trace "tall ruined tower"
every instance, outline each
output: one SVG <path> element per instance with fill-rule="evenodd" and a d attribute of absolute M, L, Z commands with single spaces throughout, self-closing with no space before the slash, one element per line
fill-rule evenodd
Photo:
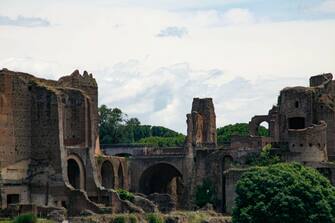
<path fill-rule="evenodd" d="M 197 147 L 198 146 L 216 146 L 217 144 L 216 120 L 216 117 L 213 103 L 212 98 L 202 98 L 204 99 L 197 98 L 193 98 L 192 109 L 191 114 L 187 114 L 187 143 Z"/>

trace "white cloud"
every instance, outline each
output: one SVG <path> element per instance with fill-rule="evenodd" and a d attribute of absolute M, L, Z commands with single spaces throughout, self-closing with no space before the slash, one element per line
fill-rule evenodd
<path fill-rule="evenodd" d="M 17 18 L 13 19 L 7 16 L 1 16 L 0 14 L 0 25 L 11 26 L 31 27 L 45 27 L 50 26 L 50 25 L 49 21 L 46 20 L 41 18 L 35 17 L 30 17 L 18 16 Z"/>
<path fill-rule="evenodd" d="M 324 12 L 331 13 L 335 12 L 335 0 L 327 0 L 323 1 L 317 9 L 320 11 Z"/>
<path fill-rule="evenodd" d="M 188 34 L 188 30 L 184 27 L 170 26 L 161 30 L 157 35 L 159 37 L 174 37 L 181 38 Z"/>
<path fill-rule="evenodd" d="M 0 14 L 14 17 L 18 16 L 46 18 L 50 23 L 55 25 L 30 29 L 14 26 L 0 26 L 0 66 L 15 70 L 31 73 L 38 76 L 56 79 L 63 75 L 70 74 L 75 69 L 91 71 L 98 80 L 100 103 L 105 103 L 112 107 L 119 107 L 131 116 L 139 117 L 141 121 L 148 124 L 162 125 L 185 132 L 185 114 L 191 110 L 192 97 L 213 97 L 217 114 L 218 126 L 230 123 L 248 121 L 254 114 L 265 114 L 275 101 L 280 89 L 286 86 L 306 83 L 310 75 L 326 72 L 335 72 L 335 20 L 275 22 L 258 23 L 259 19 L 251 12 L 245 9 L 232 9 L 222 13 L 215 10 L 184 12 L 145 8 L 111 7 L 107 5 L 65 4 L 61 1 L 46 6 L 34 7 L 0 8 Z M 188 31 L 187 38 L 156 38 L 158 31 L 170 26 L 185 27 Z"/>
<path fill-rule="evenodd" d="M 247 9 L 235 8 L 229 10 L 223 14 L 223 19 L 225 24 L 236 25 L 241 25 L 249 24 L 255 22 L 255 18 L 253 14 Z"/>

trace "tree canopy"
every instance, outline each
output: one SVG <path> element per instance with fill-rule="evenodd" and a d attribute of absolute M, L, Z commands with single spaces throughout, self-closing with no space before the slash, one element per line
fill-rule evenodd
<path fill-rule="evenodd" d="M 331 185 L 330 181 L 314 169 L 305 167 L 300 164 L 294 163 L 281 163 L 273 165 L 261 167 L 255 167 L 243 174 L 236 187 L 237 198 L 235 200 L 236 205 L 233 211 L 233 223 L 298 223 L 335 223 L 335 188 Z"/>
<path fill-rule="evenodd" d="M 218 142 L 219 144 L 228 143 L 231 141 L 231 137 L 234 135 L 244 136 L 248 136 L 249 134 L 249 125 L 246 123 L 235 123 L 237 124 L 232 124 L 224 126 L 217 129 Z M 265 127 L 261 126 L 260 126 L 258 130 L 259 135 L 262 136 L 267 136 L 269 135 L 268 131 Z"/>
<path fill-rule="evenodd" d="M 150 144 L 156 146 L 165 147 L 182 146 L 186 137 L 182 134 L 161 126 L 141 125 L 141 122 L 136 118 L 128 118 L 128 115 L 124 113 L 118 108 L 108 108 L 105 104 L 99 107 L 100 122 L 99 120 L 99 128 L 100 140 L 101 144 L 114 144 L 133 143 Z"/>

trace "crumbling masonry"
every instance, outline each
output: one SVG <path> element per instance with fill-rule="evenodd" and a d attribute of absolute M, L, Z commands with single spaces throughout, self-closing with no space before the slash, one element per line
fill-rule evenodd
<path fill-rule="evenodd" d="M 151 212 L 159 209 L 164 212 L 176 209 L 195 209 L 193 201 L 196 186 L 202 183 L 204 179 L 210 179 L 215 187 L 217 197 L 216 210 L 230 213 L 234 204 L 236 182 L 247 167 L 246 162 L 249 155 L 259 153 L 264 146 L 271 143 L 273 152 L 280 156 L 283 161 L 297 161 L 317 169 L 335 185 L 335 165 L 327 160 L 335 160 L 335 83 L 331 74 L 323 74 L 310 78 L 310 87 L 295 87 L 282 89 L 277 105 L 272 108 L 267 115 L 254 116 L 249 123 L 250 137 L 233 136 L 230 145 L 217 145 L 216 120 L 213 101 L 209 98 L 204 99 L 194 98 L 191 113 L 187 115 L 187 134 L 185 145 L 179 148 L 156 148 L 137 145 L 110 145 L 100 149 L 98 133 L 98 88 L 95 79 L 85 71 L 82 75 L 77 71 L 56 81 L 40 79 L 28 74 L 2 69 L 0 73 L 0 205 L 4 209 L 16 204 L 23 206 L 33 204 L 38 207 L 67 208 L 69 215 L 77 215 L 86 210 L 98 213 L 133 212 Z M 121 188 L 138 193 L 133 202 L 120 200 L 114 189 Z M 258 136 L 258 128 L 263 121 L 269 123 L 269 137 Z M 240 168 L 234 168 L 236 163 Z"/>

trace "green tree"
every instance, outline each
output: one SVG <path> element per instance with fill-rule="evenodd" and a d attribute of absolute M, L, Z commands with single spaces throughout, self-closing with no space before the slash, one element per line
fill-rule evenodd
<path fill-rule="evenodd" d="M 243 136 L 248 136 L 249 134 L 249 125 L 246 123 L 237 123 L 235 124 L 231 124 L 217 129 L 218 143 L 220 144 L 224 143 L 228 143 L 231 141 L 231 137 L 234 135 Z M 261 126 L 260 126 L 258 130 L 259 135 L 262 136 L 267 136 L 269 135 L 268 131 L 265 127 Z"/>
<path fill-rule="evenodd" d="M 158 147 L 168 147 L 183 146 L 185 141 L 185 136 L 181 135 L 173 137 L 156 137 L 158 136 L 147 137 L 140 140 L 139 143 L 144 144 L 146 144 Z"/>
<path fill-rule="evenodd" d="M 327 179 L 314 169 L 305 167 L 297 163 L 281 163 L 273 165 L 253 168 L 249 171 L 243 174 L 236 187 L 237 198 L 235 200 L 236 205 L 233 211 L 233 223 L 303 223 L 335 223 L 335 189 Z"/>
<path fill-rule="evenodd" d="M 106 106 L 107 105 L 102 105 L 99 109 L 99 114 L 100 118 L 99 125 L 99 129 L 100 139 L 102 144 L 109 144 L 120 143 L 120 140 L 123 138 L 124 134 L 124 130 L 122 127 L 124 124 L 126 120 L 126 115 L 123 114 L 121 110 L 117 108 L 111 109 Z"/>
<path fill-rule="evenodd" d="M 100 122 L 99 120 L 99 128 L 100 140 L 101 144 L 107 144 L 130 143 L 138 143 L 151 144 L 155 146 L 166 147 L 181 146 L 183 145 L 185 136 L 170 129 L 163 127 L 159 126 L 141 125 L 141 122 L 136 118 L 130 118 L 119 109 L 115 108 L 112 109 L 107 107 L 105 104 L 99 107 Z"/>

